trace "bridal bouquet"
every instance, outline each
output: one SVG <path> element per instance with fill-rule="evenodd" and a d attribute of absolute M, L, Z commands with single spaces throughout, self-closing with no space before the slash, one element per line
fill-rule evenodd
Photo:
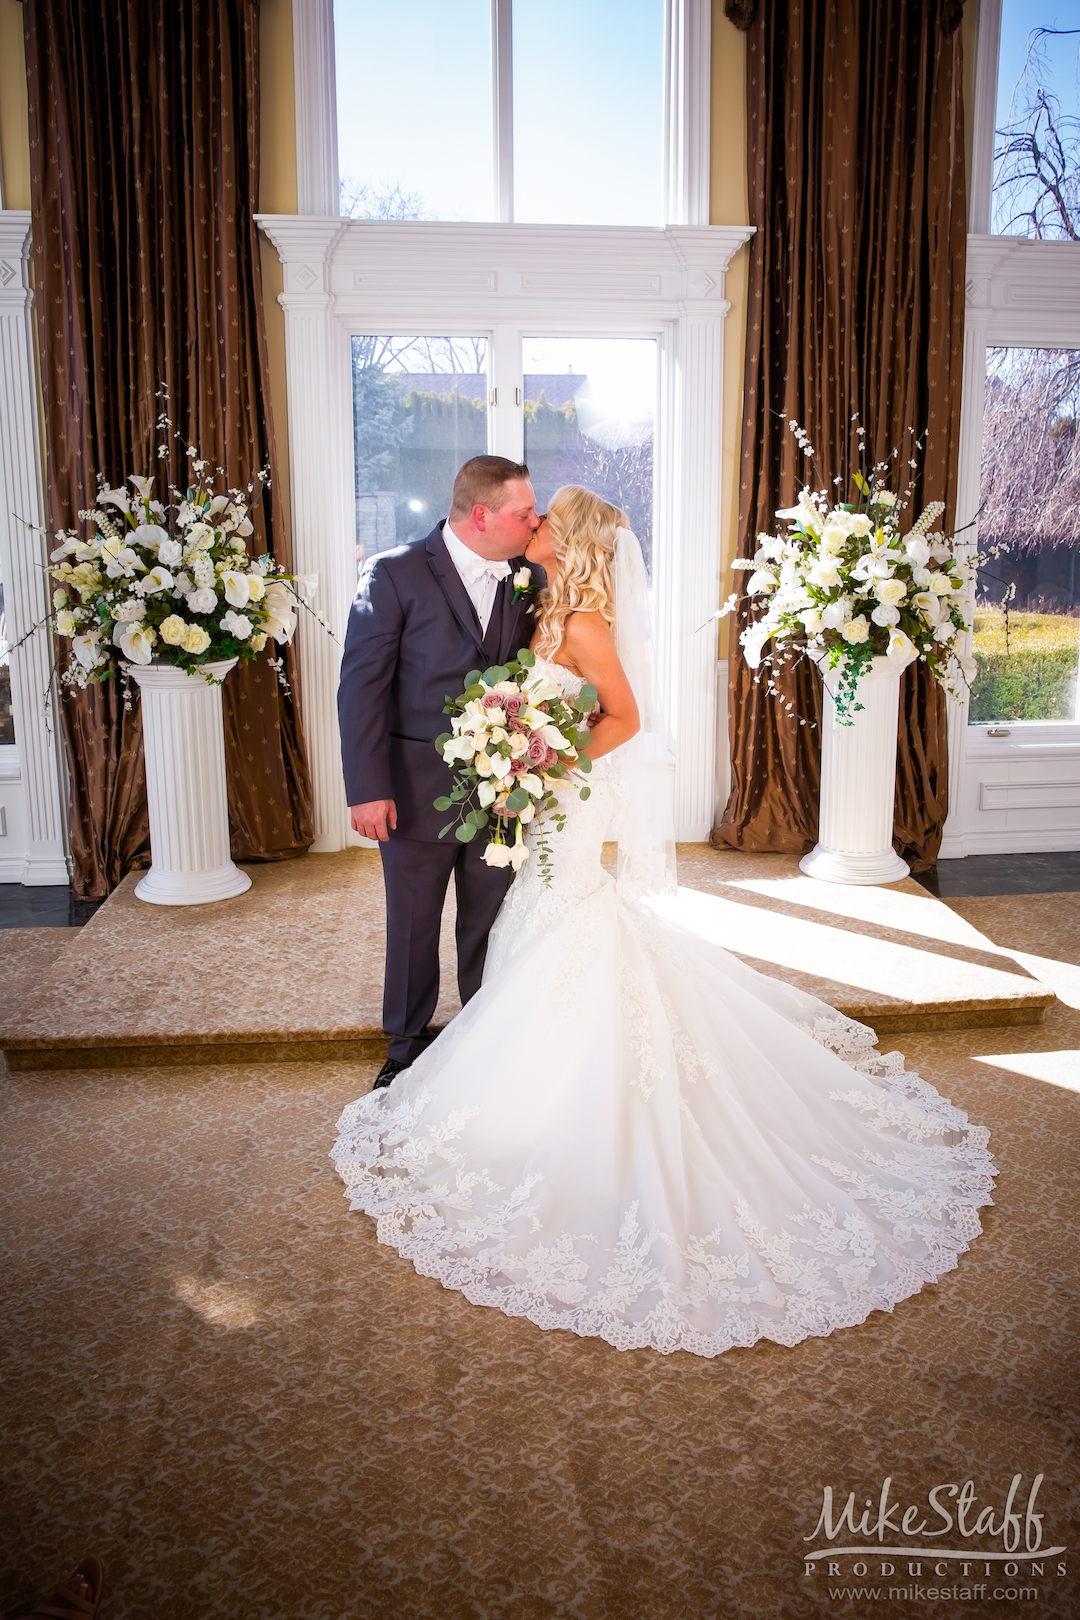
<path fill-rule="evenodd" d="M 100 486 L 95 507 L 78 515 L 90 531 L 84 536 L 58 531 L 49 572 L 55 580 L 53 626 L 59 635 L 71 640 L 72 657 L 62 677 L 65 684 L 82 687 L 114 678 L 118 665 L 146 665 L 155 659 L 194 672 L 206 663 L 233 658 L 252 660 L 271 640 L 285 646 L 295 631 L 297 605 L 312 596 L 317 577 L 290 575 L 268 555 L 251 560 L 246 539 L 254 532 L 249 514 L 251 494 L 260 497 L 267 478 L 263 472 L 249 489 L 215 492 L 207 475 L 208 464 L 189 449 L 194 483 L 184 492 L 171 488 L 168 507 L 155 497 L 152 479 L 132 474 L 131 489 Z"/>
<path fill-rule="evenodd" d="M 958 649 L 967 626 L 963 610 L 970 605 L 968 582 L 963 576 L 953 541 L 932 530 L 945 506 L 935 501 L 902 533 L 905 499 L 885 485 L 890 463 L 879 463 L 867 474 L 855 473 L 856 500 L 838 505 L 823 491 L 804 488 L 796 505 L 775 514 L 789 526 L 780 536 L 760 535 L 754 557 L 735 559 L 732 568 L 751 570 L 746 595 L 767 599 L 767 610 L 743 629 L 740 639 L 747 664 L 756 670 L 763 661 L 765 643 L 802 649 L 830 669 L 841 669 L 835 705 L 841 723 L 851 724 L 849 714 L 863 706 L 855 700 L 859 678 L 874 656 L 883 654 L 902 667 L 918 656 L 953 695 L 976 674 L 976 662 Z M 805 453 L 813 455 L 805 434 L 790 424 Z M 732 596 L 720 613 L 730 612 L 739 598 Z"/>
<path fill-rule="evenodd" d="M 435 748 L 455 773 L 451 792 L 433 801 L 440 812 L 458 807 L 457 826 L 452 820 L 439 832 L 441 838 L 454 829 L 459 840 L 467 843 L 486 827 L 492 830 L 482 858 L 491 866 L 520 868 L 531 852 L 523 840 L 522 827 L 537 817 L 539 859 L 546 881 L 550 883 L 550 851 L 546 836 L 545 817 L 561 830 L 566 816 L 560 812 L 557 789 L 569 782 L 577 786 L 581 799 L 588 799 L 591 789 L 581 778 L 591 770 L 591 760 L 581 752 L 591 737 L 584 721 L 596 702 L 596 689 L 586 684 L 572 702 L 535 667 L 535 656 L 523 648 L 514 662 L 467 674 L 463 695 L 448 699 L 444 711 L 453 715 L 452 730 L 436 739 Z M 506 842 L 511 822 L 516 827 L 513 844 Z"/>

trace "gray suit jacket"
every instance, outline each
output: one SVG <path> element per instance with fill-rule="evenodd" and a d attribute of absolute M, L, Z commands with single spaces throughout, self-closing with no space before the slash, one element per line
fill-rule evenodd
<path fill-rule="evenodd" d="M 433 748 L 434 738 L 451 728 L 443 703 L 461 692 L 465 673 L 508 661 L 532 639 L 538 594 L 546 582 L 543 570 L 518 558 L 510 562 L 511 573 L 529 565 L 535 588 L 512 606 L 512 580 L 500 581 L 486 637 L 466 589 L 445 547 L 441 523 L 426 538 L 375 556 L 365 564 L 350 615 L 341 670 L 338 707 L 345 786 L 350 805 L 393 798 L 397 808 L 399 837 L 435 841 L 449 816 L 433 809 L 432 800 L 450 790 L 452 773 Z"/>

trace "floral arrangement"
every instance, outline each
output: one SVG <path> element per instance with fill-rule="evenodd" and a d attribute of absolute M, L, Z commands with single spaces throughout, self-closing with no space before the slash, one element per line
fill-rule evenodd
<path fill-rule="evenodd" d="M 588 799 L 591 789 L 580 778 L 591 770 L 591 760 L 582 752 L 591 737 L 584 721 L 597 700 L 596 689 L 586 683 L 572 703 L 535 665 L 535 655 L 523 648 L 514 662 L 467 674 L 463 695 L 446 700 L 445 712 L 453 715 L 452 730 L 436 739 L 435 748 L 455 773 L 452 792 L 433 801 L 440 812 L 458 807 L 456 838 L 466 843 L 490 825 L 491 835 L 482 857 L 489 866 L 521 868 L 531 852 L 522 835 L 522 827 L 538 817 L 536 846 L 546 882 L 550 882 L 550 853 L 545 822 L 547 817 L 560 831 L 566 818 L 559 810 L 558 789 L 570 782 L 577 786 L 581 799 Z M 516 825 L 513 845 L 506 841 L 511 822 Z M 441 838 L 455 828 L 453 820 L 439 832 Z"/>
<path fill-rule="evenodd" d="M 765 661 L 784 662 L 786 650 L 799 650 L 840 674 L 835 699 L 838 719 L 845 725 L 862 705 L 856 699 L 858 681 L 874 656 L 883 654 L 902 667 L 920 657 L 953 696 L 978 673 L 975 661 L 958 650 L 971 600 L 969 584 L 961 569 L 953 540 L 933 531 L 945 504 L 933 501 L 904 533 L 901 522 L 911 487 L 897 495 L 884 481 L 893 468 L 886 462 L 855 474 L 857 500 L 838 505 L 823 491 L 804 488 L 796 505 L 775 514 L 790 527 L 779 536 L 760 534 L 754 558 L 736 558 L 732 568 L 751 570 L 746 595 L 767 599 L 767 610 L 744 628 L 740 637 L 746 662 L 755 670 Z M 803 451 L 812 458 L 812 446 L 797 424 L 790 424 Z M 734 594 L 721 610 L 721 616 L 732 610 L 739 598 Z M 764 655 L 764 645 L 771 639 L 778 653 Z"/>
<path fill-rule="evenodd" d="M 65 684 L 82 687 L 114 678 L 118 668 L 157 661 L 183 667 L 190 675 L 209 662 L 235 658 L 245 661 L 255 658 L 271 640 L 280 647 L 290 643 L 297 621 L 297 605 L 313 595 L 317 576 L 291 576 L 268 554 L 253 560 L 247 553 L 252 495 L 259 499 L 268 480 L 264 472 L 245 490 L 215 491 L 208 476 L 208 463 L 188 448 L 194 482 L 184 493 L 170 486 L 168 507 L 155 497 L 153 479 L 132 474 L 132 491 L 100 485 L 95 507 L 78 515 L 91 532 L 85 537 L 58 531 L 49 572 L 55 581 L 53 626 L 59 635 L 71 639 L 71 659 L 61 678 Z M 284 682 L 281 657 L 272 660 Z"/>

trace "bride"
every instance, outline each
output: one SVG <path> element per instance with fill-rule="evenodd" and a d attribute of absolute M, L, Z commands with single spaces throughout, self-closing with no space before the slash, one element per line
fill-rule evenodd
<path fill-rule="evenodd" d="M 713 1355 L 766 1338 L 787 1346 L 858 1323 L 912 1295 L 950 1269 L 981 1229 L 977 1210 L 990 1202 L 994 1172 L 985 1132 L 903 1066 L 901 1054 L 879 1055 L 873 1031 L 790 986 L 757 973 L 694 930 L 701 900 L 678 891 L 650 663 L 647 581 L 641 550 L 622 513 L 584 489 L 560 489 L 528 552 L 549 574 L 533 648 L 547 675 L 574 697 L 586 681 L 597 687 L 601 715 L 592 732 L 590 798 L 564 792 L 565 828 L 550 836 L 554 872 L 549 888 L 532 858 L 511 886 L 491 935 L 482 989 L 407 1071 L 345 1108 L 332 1156 L 352 1207 L 376 1218 L 378 1239 L 469 1300 L 616 1346 Z M 618 878 L 600 864 L 603 839 L 619 839 Z"/>

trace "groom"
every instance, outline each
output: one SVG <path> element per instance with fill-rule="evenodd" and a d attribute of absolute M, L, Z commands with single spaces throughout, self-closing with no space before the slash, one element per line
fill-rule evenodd
<path fill-rule="evenodd" d="M 386 895 L 387 935 L 383 1022 L 390 1039 L 388 1059 L 374 1085 L 387 1086 L 434 1038 L 428 1026 L 439 996 L 439 927 L 450 872 L 454 872 L 457 906 L 458 986 L 463 1005 L 480 989 L 489 932 L 513 874 L 482 862 L 483 838 L 463 844 L 451 833 L 438 839 L 447 814 L 433 810 L 433 799 L 449 792 L 452 773 L 433 748 L 436 736 L 450 729 L 443 702 L 462 691 L 465 673 L 505 662 L 530 643 L 544 570 L 526 563 L 524 553 L 538 521 L 527 465 L 484 454 L 465 463 L 455 478 L 450 516 L 425 538 L 372 557 L 363 570 L 349 619 L 338 698 L 343 767 L 353 829 L 380 844 Z M 528 570 L 529 586 L 515 589 L 513 575 Z"/>

